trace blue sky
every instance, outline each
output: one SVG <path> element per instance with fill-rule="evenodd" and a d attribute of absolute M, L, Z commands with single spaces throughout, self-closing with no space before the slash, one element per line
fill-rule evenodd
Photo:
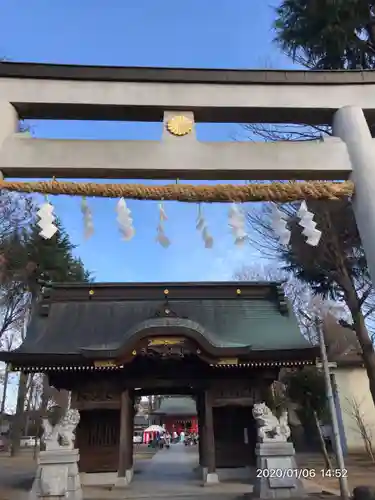
<path fill-rule="evenodd" d="M 291 61 L 284 57 L 273 44 L 272 25 L 276 0 L 191 0 L 187 2 L 144 0 L 110 0 L 106 2 L 98 0 L 2 0 L 0 23 L 0 55 L 14 61 L 130 66 L 196 67 L 211 68 L 293 68 Z M 56 197 L 51 200 L 74 243 L 78 244 L 77 253 L 98 281 L 195 281 L 231 279 L 234 271 L 243 265 L 253 265 L 260 256 L 249 246 L 239 250 L 234 247 L 227 223 L 227 207 L 222 205 L 206 206 L 204 210 L 214 241 L 214 249 L 206 250 L 195 227 L 197 206 L 172 203 L 165 204 L 169 219 L 166 225 L 166 232 L 173 244 L 166 250 L 155 244 L 157 217 L 157 204 L 150 202 L 128 202 L 133 213 L 136 236 L 130 243 L 122 242 L 116 226 L 115 213 L 116 200 L 88 200 L 94 214 L 95 234 L 88 242 L 83 240 L 79 198 Z M 31 121 L 33 133 L 36 137 L 57 138 L 114 139 L 158 139 L 161 134 L 161 124 Z M 198 139 L 227 141 L 244 134 L 237 124 L 206 124 L 197 127 Z"/>

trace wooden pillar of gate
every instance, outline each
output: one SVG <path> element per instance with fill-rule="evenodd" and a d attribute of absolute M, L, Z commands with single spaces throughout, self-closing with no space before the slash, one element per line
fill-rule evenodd
<path fill-rule="evenodd" d="M 206 457 L 205 435 L 204 418 L 204 397 L 203 393 L 199 393 L 196 400 L 197 406 L 198 425 L 199 433 L 199 439 L 198 443 L 199 449 L 199 465 L 203 468 L 207 467 L 206 462 L 207 462 Z"/>
<path fill-rule="evenodd" d="M 131 482 L 133 475 L 133 422 L 134 416 L 132 396 L 129 390 L 125 389 L 121 394 L 120 425 L 119 459 L 118 472 L 118 485 L 125 486 Z"/>
<path fill-rule="evenodd" d="M 204 451 L 203 455 L 205 458 L 205 467 L 207 471 L 207 474 L 205 474 L 205 484 L 216 484 L 218 481 L 218 476 L 216 472 L 215 445 L 214 429 L 213 422 L 213 418 L 212 395 L 210 390 L 205 390 L 204 393 L 204 427 L 203 425 L 204 433 L 203 447 Z"/>

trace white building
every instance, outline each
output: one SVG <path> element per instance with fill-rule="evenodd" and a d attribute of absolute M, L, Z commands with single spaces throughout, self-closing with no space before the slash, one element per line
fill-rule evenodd
<path fill-rule="evenodd" d="M 366 451 L 366 437 L 375 446 L 375 408 L 369 387 L 368 377 L 361 356 L 361 350 L 355 332 L 338 324 L 333 317 L 327 317 L 325 323 L 325 335 L 328 352 L 329 362 L 337 362 L 337 368 L 332 370 L 334 375 L 333 379 L 336 386 L 336 404 L 341 438 L 344 451 L 349 453 Z"/>

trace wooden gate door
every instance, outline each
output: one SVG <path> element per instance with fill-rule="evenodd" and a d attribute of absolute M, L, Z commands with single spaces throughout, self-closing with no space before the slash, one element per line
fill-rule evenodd
<path fill-rule="evenodd" d="M 80 458 L 79 466 L 80 472 L 116 472 L 118 468 L 120 421 L 120 410 L 89 410 L 80 412 L 80 420 L 76 434 L 76 446 L 79 448 Z"/>
<path fill-rule="evenodd" d="M 256 428 L 254 419 L 252 415 L 252 407 L 248 406 L 225 406 L 213 408 L 214 429 L 215 441 L 216 467 L 242 467 L 256 464 L 255 463 Z"/>

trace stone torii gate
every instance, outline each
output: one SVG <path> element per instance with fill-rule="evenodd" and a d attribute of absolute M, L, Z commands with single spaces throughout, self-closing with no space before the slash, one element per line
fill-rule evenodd
<path fill-rule="evenodd" d="M 5 177 L 40 178 L 85 178 L 233 180 L 353 180 L 355 187 L 353 205 L 371 276 L 375 284 L 375 153 L 373 140 L 367 122 L 375 123 L 375 71 L 280 71 L 97 67 L 1 62 L 0 67 L 0 173 Z M 99 120 L 165 122 L 160 141 L 49 140 L 31 138 L 19 133 L 19 119 L 34 119 L 59 120 Z M 236 123 L 296 123 L 316 125 L 332 124 L 334 137 L 308 142 L 203 142 L 197 140 L 194 125 L 201 122 Z"/>
<path fill-rule="evenodd" d="M 5 177 L 42 178 L 99 178 L 190 179 L 317 180 L 353 180 L 355 185 L 354 210 L 372 278 L 375 283 L 375 160 L 373 141 L 366 121 L 375 122 L 375 71 L 284 71 L 179 69 L 77 66 L 2 62 L 0 66 L 0 170 Z M 98 120 L 166 122 L 160 141 L 51 140 L 30 138 L 18 133 L 19 118 L 60 120 Z M 330 124 L 336 137 L 307 142 L 201 142 L 196 139 L 194 124 L 201 122 Z M 176 116 L 183 116 L 192 125 L 179 136 L 168 133 Z"/>

